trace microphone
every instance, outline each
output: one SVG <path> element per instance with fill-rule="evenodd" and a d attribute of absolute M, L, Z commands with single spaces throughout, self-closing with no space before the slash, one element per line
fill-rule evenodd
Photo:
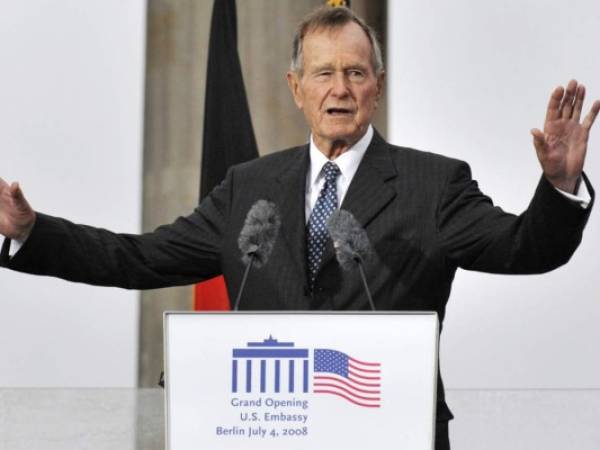
<path fill-rule="evenodd" d="M 372 250 L 366 232 L 355 218 L 349 211 L 343 210 L 336 210 L 329 218 L 327 222 L 327 229 L 332 239 L 337 259 L 342 269 L 348 271 L 357 266 L 370 304 L 371 310 L 376 310 L 366 279 L 364 271 L 364 262 L 368 260 L 372 257 Z"/>
<path fill-rule="evenodd" d="M 238 310 L 241 298 L 250 269 L 253 265 L 259 268 L 266 264 L 276 241 L 281 223 L 280 217 L 275 204 L 261 199 L 254 203 L 248 212 L 242 229 L 238 239 L 238 246 L 242 254 L 242 261 L 246 266 L 239 292 L 235 302 L 234 311 Z"/>

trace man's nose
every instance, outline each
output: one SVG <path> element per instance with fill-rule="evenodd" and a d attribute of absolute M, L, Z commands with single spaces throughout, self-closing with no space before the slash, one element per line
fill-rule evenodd
<path fill-rule="evenodd" d="M 338 97 L 343 97 L 348 95 L 349 90 L 348 85 L 348 81 L 344 73 L 336 72 L 336 73 L 332 80 L 333 85 L 332 86 L 332 94 Z"/>

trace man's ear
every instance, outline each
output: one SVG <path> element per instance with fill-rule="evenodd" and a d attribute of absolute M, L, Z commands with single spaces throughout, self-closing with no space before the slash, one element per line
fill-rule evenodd
<path fill-rule="evenodd" d="M 287 78 L 288 85 L 294 99 L 294 101 L 299 109 L 303 109 L 303 97 L 299 77 L 297 73 L 292 71 L 288 71 L 286 76 Z"/>

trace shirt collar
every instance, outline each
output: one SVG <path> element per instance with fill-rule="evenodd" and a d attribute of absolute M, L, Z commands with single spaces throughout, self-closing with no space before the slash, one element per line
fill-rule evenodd
<path fill-rule="evenodd" d="M 355 174 L 362 159 L 372 139 L 374 133 L 371 125 L 369 125 L 367 130 L 363 137 L 350 148 L 333 160 L 339 168 L 342 176 L 347 179 L 351 179 Z M 310 185 L 314 185 L 322 174 L 322 168 L 330 160 L 317 148 L 311 133 L 310 140 L 310 177 L 309 181 Z"/>

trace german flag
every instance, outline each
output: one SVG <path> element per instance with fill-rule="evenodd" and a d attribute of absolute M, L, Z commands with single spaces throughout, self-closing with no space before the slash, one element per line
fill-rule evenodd
<path fill-rule="evenodd" d="M 223 180 L 229 167 L 259 157 L 247 99 L 237 47 L 237 20 L 235 0 L 215 0 L 212 13 L 207 73 L 200 190 L 200 200 Z M 196 284 L 194 294 L 194 310 L 230 310 L 230 304 L 223 276 Z"/>

